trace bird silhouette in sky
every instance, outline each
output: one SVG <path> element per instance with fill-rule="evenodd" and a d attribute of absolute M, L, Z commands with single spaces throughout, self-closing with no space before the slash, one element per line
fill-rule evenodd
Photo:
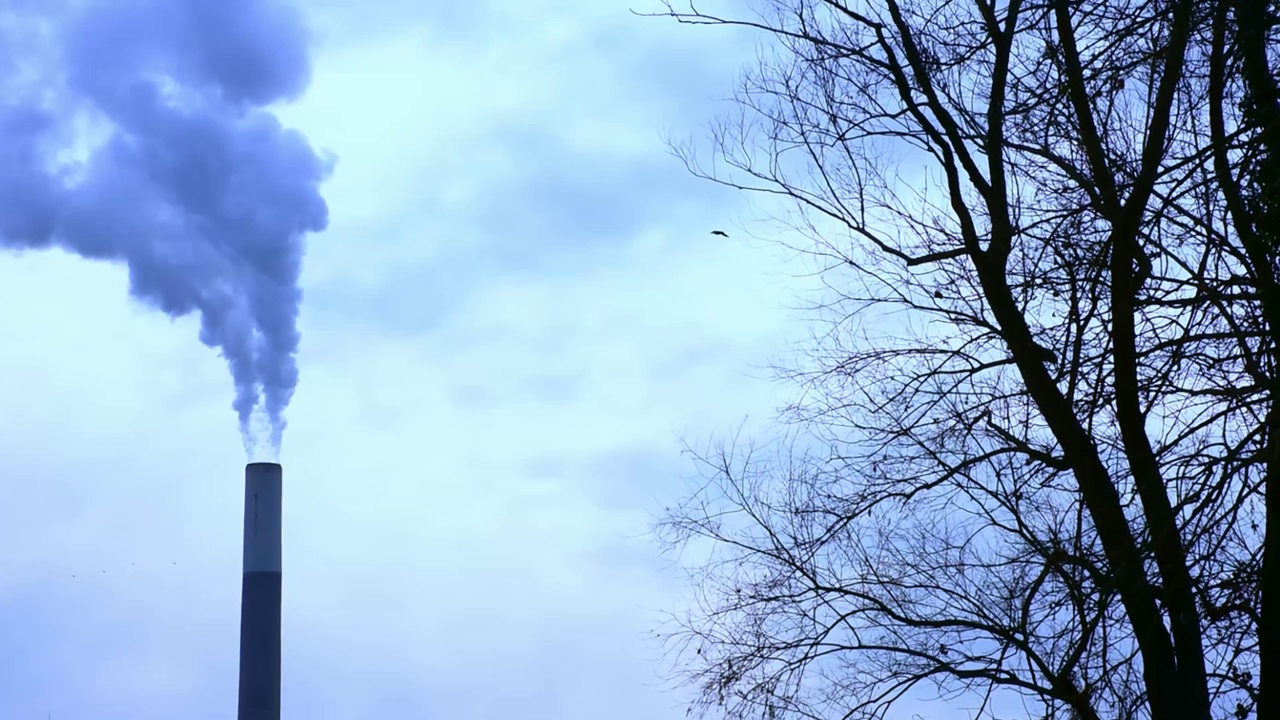
<path fill-rule="evenodd" d="M 709 234 L 723 237 L 729 237 L 727 233 L 721 230 L 714 230 Z"/>

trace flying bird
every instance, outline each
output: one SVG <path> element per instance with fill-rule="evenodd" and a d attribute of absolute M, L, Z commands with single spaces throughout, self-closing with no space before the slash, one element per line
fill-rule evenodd
<path fill-rule="evenodd" d="M 729 237 L 727 233 L 721 230 L 714 230 L 709 234 L 723 237 Z"/>

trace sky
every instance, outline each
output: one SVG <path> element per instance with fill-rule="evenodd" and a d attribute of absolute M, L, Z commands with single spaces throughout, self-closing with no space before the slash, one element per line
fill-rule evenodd
<path fill-rule="evenodd" d="M 309 237 L 301 272 L 299 375 L 280 454 L 285 476 L 283 714 L 316 720 L 370 718 L 683 719 L 685 696 L 662 679 L 668 666 L 648 632 L 687 597 L 682 579 L 646 534 L 657 513 L 684 493 L 694 467 L 680 449 L 771 418 L 781 392 L 764 368 L 797 334 L 794 281 L 773 244 L 759 240 L 750 198 L 691 177 L 665 147 L 663 136 L 702 136 L 755 50 L 753 37 L 632 15 L 657 1 L 541 0 L 518 3 L 312 0 L 299 4 L 311 29 L 311 77 L 304 93 L 272 110 L 338 163 L 320 189 L 329 212 L 327 229 Z M 44 248 L 0 257 L 0 718 L 71 720 L 223 719 L 233 716 L 236 698 L 244 451 L 226 362 L 202 343 L 195 315 L 172 319 L 130 296 L 130 277 L 121 264 Z"/>

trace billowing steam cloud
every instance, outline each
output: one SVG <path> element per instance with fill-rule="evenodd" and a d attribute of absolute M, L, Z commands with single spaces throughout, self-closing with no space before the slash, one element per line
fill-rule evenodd
<path fill-rule="evenodd" d="M 330 172 L 332 160 L 319 156 L 299 133 L 283 128 L 267 106 L 299 96 L 310 80 L 306 30 L 294 8 L 275 0 L 15 0 L 0 4 L 0 246 L 19 250 L 61 247 L 86 258 L 120 262 L 128 266 L 131 294 L 173 317 L 199 313 L 201 341 L 225 356 L 235 385 L 234 407 L 250 454 L 265 440 L 278 452 L 286 409 L 297 385 L 299 278 L 304 235 L 325 229 L 329 212 L 317 188 Z"/>

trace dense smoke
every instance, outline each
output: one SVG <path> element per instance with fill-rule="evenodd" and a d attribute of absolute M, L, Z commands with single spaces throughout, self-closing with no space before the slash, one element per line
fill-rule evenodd
<path fill-rule="evenodd" d="M 201 342 L 223 354 L 235 384 L 234 402 L 247 452 L 278 451 L 285 423 L 283 415 L 297 384 L 299 277 L 305 234 L 325 229 L 329 212 L 318 190 L 333 162 L 317 154 L 300 133 L 283 128 L 267 107 L 299 96 L 310 80 L 306 30 L 296 9 L 276 0 L 12 0 L 0 4 L 0 247 L 22 250 L 60 247 L 90 259 L 120 262 L 128 267 L 131 294 L 173 317 L 199 313 Z"/>

